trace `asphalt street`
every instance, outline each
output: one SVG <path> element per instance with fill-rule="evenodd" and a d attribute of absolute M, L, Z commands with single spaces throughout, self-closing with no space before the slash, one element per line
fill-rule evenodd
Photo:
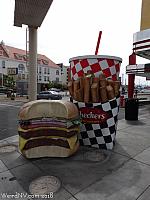
<path fill-rule="evenodd" d="M 21 102 L 11 101 L 6 101 L 4 102 L 0 102 L 0 140 L 17 134 L 17 128 L 18 112 L 21 106 L 22 105 L 25 103 Z M 118 120 L 124 119 L 125 117 L 125 110 L 124 108 L 120 108 L 119 114 L 118 116 Z M 144 105 L 139 107 L 139 111 L 140 115 L 144 114 L 145 110 L 146 108 L 147 110 L 146 104 L 144 107 Z"/>
<path fill-rule="evenodd" d="M 0 102 L 0 140 L 4 139 L 6 138 L 17 134 L 17 128 L 18 112 L 20 108 L 23 104 L 22 102 L 18 102 L 12 101 L 11 103 L 9 102 Z M 122 108 L 120 108 L 120 110 L 119 114 L 118 119 L 123 119 L 124 117 L 124 109 Z"/>

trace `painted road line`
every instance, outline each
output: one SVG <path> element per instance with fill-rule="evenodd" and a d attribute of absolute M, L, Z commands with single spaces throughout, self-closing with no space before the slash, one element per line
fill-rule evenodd
<path fill-rule="evenodd" d="M 21 106 L 22 105 L 18 105 L 6 104 L 0 103 L 0 107 L 1 106 L 13 107 L 17 107 L 20 108 Z"/>

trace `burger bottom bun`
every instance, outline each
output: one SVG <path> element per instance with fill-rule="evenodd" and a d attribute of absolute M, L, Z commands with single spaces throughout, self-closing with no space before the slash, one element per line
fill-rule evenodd
<path fill-rule="evenodd" d="M 79 142 L 77 142 L 74 146 L 74 148 L 72 149 L 70 149 L 58 146 L 40 146 L 36 147 L 26 150 L 22 150 L 22 154 L 27 158 L 32 158 L 49 157 L 68 157 L 72 155 L 78 150 L 79 146 Z"/>

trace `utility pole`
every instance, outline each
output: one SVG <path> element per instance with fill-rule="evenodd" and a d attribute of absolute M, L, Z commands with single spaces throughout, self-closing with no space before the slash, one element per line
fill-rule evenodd
<path fill-rule="evenodd" d="M 29 74 L 28 89 L 29 101 L 32 101 L 37 99 L 37 28 L 35 27 L 29 27 Z"/>
<path fill-rule="evenodd" d="M 2 70 L 1 79 L 1 86 L 3 86 L 3 68 L 2 66 Z"/>

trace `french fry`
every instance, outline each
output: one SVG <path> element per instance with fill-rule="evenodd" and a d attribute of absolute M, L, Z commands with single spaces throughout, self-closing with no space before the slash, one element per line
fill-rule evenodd
<path fill-rule="evenodd" d="M 75 100 L 79 102 L 83 102 L 83 88 L 81 88 L 75 91 L 76 95 L 75 94 L 76 98 Z"/>
<path fill-rule="evenodd" d="M 101 80 L 100 81 L 100 86 L 102 87 L 106 87 L 107 85 L 107 80 L 105 79 Z"/>
<path fill-rule="evenodd" d="M 114 89 L 114 81 L 110 79 L 107 80 L 108 85 L 111 85 Z"/>
<path fill-rule="evenodd" d="M 106 88 L 107 87 L 100 87 L 99 90 L 100 94 L 100 98 L 102 103 L 108 101 L 107 93 Z"/>
<path fill-rule="evenodd" d="M 112 86 L 114 90 L 115 96 L 118 96 L 119 94 L 120 85 L 120 81 L 117 81 L 107 80 L 109 86 L 110 84 Z"/>
<path fill-rule="evenodd" d="M 92 81 L 92 85 L 93 83 L 97 83 L 98 91 L 99 91 L 100 83 L 99 82 L 99 78 L 98 77 L 94 77 Z M 98 98 L 99 96 L 99 92 L 98 93 Z"/>
<path fill-rule="evenodd" d="M 99 102 L 99 84 L 97 83 L 93 83 L 91 86 L 91 92 L 92 102 L 95 103 Z"/>
<path fill-rule="evenodd" d="M 107 85 L 107 81 L 104 74 L 102 72 L 99 76 L 99 81 L 100 79 L 99 83 L 100 81 L 100 87 L 106 87 Z"/>
<path fill-rule="evenodd" d="M 114 81 L 114 90 L 115 96 L 118 96 L 119 95 L 120 85 L 120 81 Z"/>
<path fill-rule="evenodd" d="M 105 80 L 106 79 L 104 74 L 102 72 L 99 76 L 99 80 Z"/>
<path fill-rule="evenodd" d="M 80 88 L 83 88 L 84 91 L 84 77 L 80 77 L 79 79 L 80 83 Z"/>
<path fill-rule="evenodd" d="M 109 100 L 113 99 L 115 96 L 114 90 L 112 86 L 111 85 L 107 85 L 109 86 L 106 86 L 107 94 Z"/>
<path fill-rule="evenodd" d="M 75 80 L 73 83 L 73 93 L 74 91 L 73 96 L 75 100 L 77 99 L 76 92 L 80 87 L 80 81 L 79 80 Z"/>
<path fill-rule="evenodd" d="M 69 81 L 68 84 L 68 89 L 71 97 L 72 96 L 73 98 L 73 81 Z"/>
<path fill-rule="evenodd" d="M 93 77 L 92 82 L 93 83 L 99 83 L 99 78 L 97 77 Z"/>
<path fill-rule="evenodd" d="M 84 79 L 84 102 L 87 103 L 90 101 L 90 78 L 86 77 Z"/>

